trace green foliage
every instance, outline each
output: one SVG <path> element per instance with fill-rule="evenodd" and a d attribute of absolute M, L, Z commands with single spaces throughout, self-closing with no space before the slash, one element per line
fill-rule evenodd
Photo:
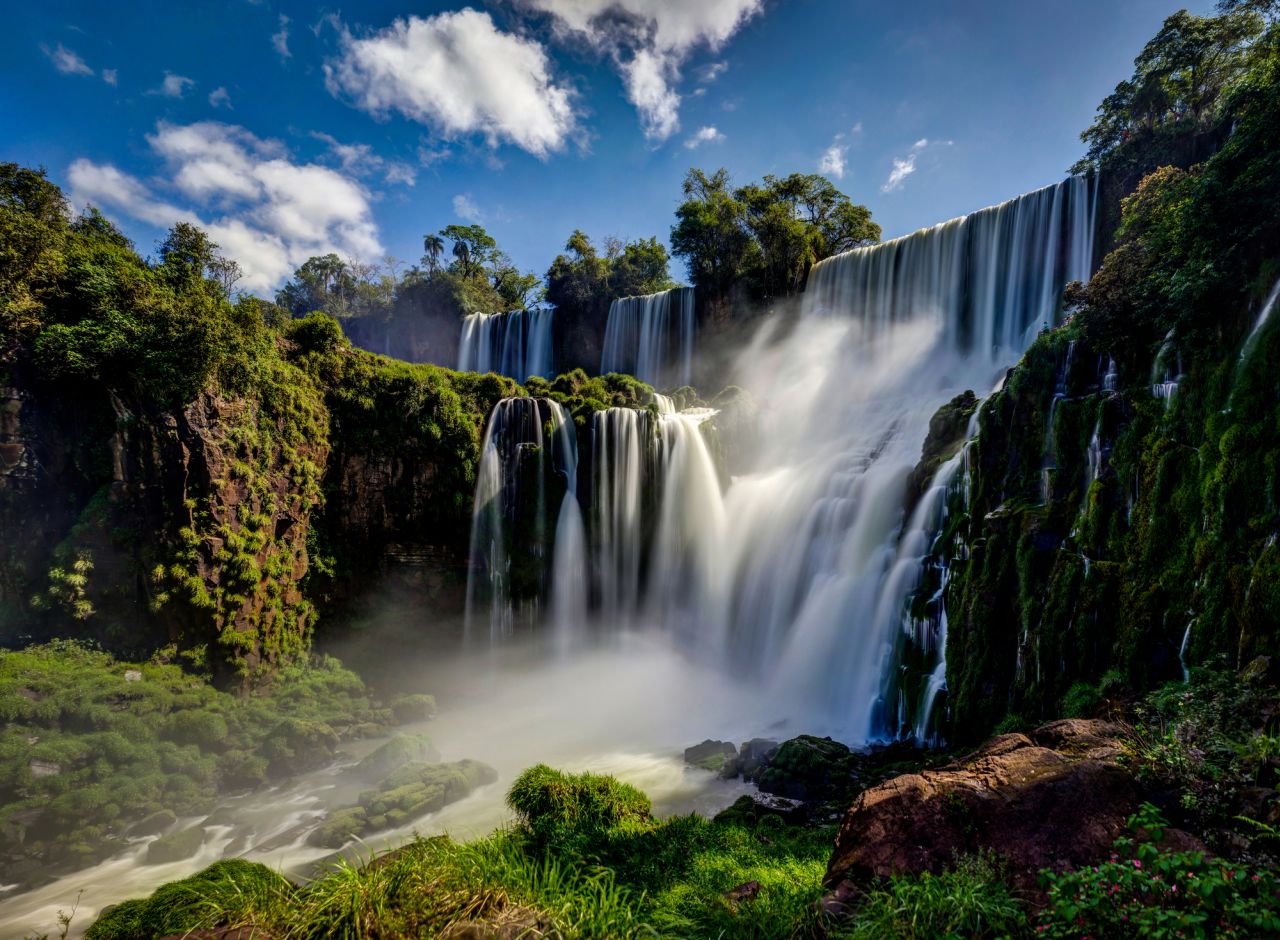
<path fill-rule="evenodd" d="M 1167 18 L 1159 31 L 1136 57 L 1134 75 L 1118 84 L 1114 92 L 1103 101 L 1093 124 L 1080 137 L 1088 146 L 1085 164 L 1115 164 L 1121 155 L 1131 158 L 1134 151 L 1157 148 L 1160 138 L 1191 136 L 1221 118 L 1220 101 L 1248 66 L 1252 43 L 1262 34 L 1265 21 L 1245 3 L 1228 3 L 1220 16 L 1197 17 L 1182 9 Z"/>
<path fill-rule="evenodd" d="M 219 862 L 190 877 L 161 886 L 148 899 L 127 901 L 106 909 L 86 933 L 86 940 L 157 940 L 161 937 L 185 934 L 191 931 L 260 926 L 277 921 L 277 913 L 295 899 L 297 889 L 283 876 L 260 864 L 234 859 Z"/>
<path fill-rule="evenodd" d="M 1280 933 L 1280 910 L 1276 909 L 1279 886 L 1271 869 L 1252 869 L 1198 852 L 1161 851 L 1166 823 L 1154 806 L 1147 804 L 1128 821 L 1133 836 L 1117 839 L 1113 856 L 1105 863 L 1063 874 L 1044 872 L 1041 877 L 1050 901 L 1040 918 L 1039 935 L 1053 938 L 1190 937 L 1258 937 Z"/>
<path fill-rule="evenodd" d="M 875 940 L 886 937 L 919 940 L 944 937 L 985 938 L 1007 938 L 1026 934 L 1027 913 L 1023 903 L 1011 892 L 998 859 L 992 855 L 960 857 L 954 867 L 938 875 L 896 876 L 885 885 L 873 887 L 850 916 L 848 925 L 840 924 L 829 930 L 827 935 L 844 940 Z"/>
<path fill-rule="evenodd" d="M 589 852 L 597 848 L 616 830 L 636 827 L 647 822 L 651 808 L 648 798 L 640 791 L 609 776 L 588 773 L 568 774 L 543 765 L 537 765 L 525 771 L 517 778 L 508 794 L 507 802 L 527 828 L 536 844 L 572 851 Z"/>
<path fill-rule="evenodd" d="M 275 774 L 288 769 L 275 760 L 276 751 L 291 740 L 280 723 L 302 724 L 336 740 L 340 730 L 345 735 L 389 717 L 370 703 L 358 678 L 329 659 L 287 667 L 272 692 L 239 699 L 169 663 L 124 663 L 107 654 L 72 642 L 58 641 L 16 652 L 0 651 L 0 828 L 3 851 L 38 859 L 49 868 L 87 863 L 117 850 L 132 823 L 151 814 L 153 831 L 176 815 L 208 811 L 220 792 L 264 782 L 269 760 Z M 312 742 L 309 757 L 325 756 Z"/>
<path fill-rule="evenodd" d="M 711 176 L 698 169 L 690 169 L 683 184 L 685 200 L 676 210 L 677 221 L 670 234 L 674 254 L 686 259 L 695 284 L 717 298 L 724 298 L 736 280 L 746 276 L 755 295 L 766 299 L 798 293 L 812 264 L 830 255 L 879 240 L 881 231 L 866 208 L 855 204 L 821 175 L 792 174 L 783 178 L 768 176 L 760 183 L 731 190 L 727 170 L 721 169 Z"/>

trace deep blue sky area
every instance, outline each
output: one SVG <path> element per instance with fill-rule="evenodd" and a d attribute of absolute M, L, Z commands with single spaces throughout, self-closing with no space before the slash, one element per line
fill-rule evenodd
<path fill-rule="evenodd" d="M 489 3 L 363 3 L 334 7 L 233 0 L 223 4 L 157 2 L 21 4 L 8 11 L 0 43 L 0 159 L 44 167 L 78 202 L 93 200 L 148 253 L 168 225 L 180 218 L 198 219 L 251 272 L 246 285 L 265 294 L 311 252 L 417 260 L 423 233 L 456 222 L 481 221 L 521 267 L 543 272 L 575 227 L 595 237 L 668 236 L 686 169 L 727 167 L 736 183 L 793 171 L 824 172 L 857 201 L 866 203 L 890 238 L 1057 180 L 1083 151 L 1078 138 L 1101 98 L 1131 71 L 1133 57 L 1177 5 L 1167 0 L 1079 0 L 1065 3 L 819 0 L 511 0 Z M 1193 13 L 1210 13 L 1212 2 L 1188 4 Z"/>

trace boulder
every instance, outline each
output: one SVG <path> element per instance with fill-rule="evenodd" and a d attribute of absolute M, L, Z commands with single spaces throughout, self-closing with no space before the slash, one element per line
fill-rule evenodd
<path fill-rule="evenodd" d="M 1116 760 L 1124 749 L 1116 724 L 1073 719 L 1047 725 L 1028 735 L 1008 734 L 994 738 L 977 751 L 940 769 L 901 775 L 861 793 L 844 816 L 824 881 L 836 899 L 856 895 L 865 884 L 898 873 L 939 872 L 958 855 L 990 850 L 1008 859 L 1010 875 L 1020 887 L 1034 892 L 1040 868 L 1065 869 L 1104 859 L 1140 802 L 1137 784 Z"/>
<path fill-rule="evenodd" d="M 743 826 L 754 826 L 768 818 L 778 820 L 785 824 L 799 825 L 805 823 L 809 817 L 809 808 L 804 803 L 773 795 L 757 792 L 741 796 L 732 804 L 714 817 L 714 821 L 718 823 Z"/>
<path fill-rule="evenodd" d="M 172 811 L 167 809 L 162 809 L 147 816 L 132 825 L 128 830 L 128 836 L 143 836 L 160 834 L 175 824 L 177 820 L 176 814 Z"/>
<path fill-rule="evenodd" d="M 150 865 L 163 864 L 185 860 L 195 855 L 203 845 L 205 836 L 204 829 L 199 826 L 195 826 L 158 838 L 148 846 L 144 864 Z"/>
<path fill-rule="evenodd" d="M 768 759 L 758 778 L 759 789 L 767 793 L 802 801 L 820 801 L 848 795 L 853 779 L 854 753 L 846 746 L 828 737 L 824 738 L 803 735 L 784 742 Z"/>
<path fill-rule="evenodd" d="M 397 734 L 360 761 L 355 770 L 363 776 L 374 778 L 381 778 L 408 763 L 436 762 L 440 760 L 440 754 L 427 737 L 402 734 Z"/>
<path fill-rule="evenodd" d="M 742 744 L 735 762 L 731 768 L 726 764 L 725 772 L 732 770 L 731 776 L 741 775 L 747 782 L 756 780 L 772 756 L 779 749 L 779 742 L 770 739 L 754 738 Z"/>
<path fill-rule="evenodd" d="M 433 696 L 425 694 L 404 695 L 392 702 L 391 707 L 395 722 L 400 725 L 427 721 L 435 718 L 437 711 L 435 700 Z"/>
<path fill-rule="evenodd" d="M 721 772 L 727 762 L 732 762 L 739 750 L 731 743 L 707 739 L 701 743 L 685 749 L 684 754 L 684 763 L 715 773 Z"/>

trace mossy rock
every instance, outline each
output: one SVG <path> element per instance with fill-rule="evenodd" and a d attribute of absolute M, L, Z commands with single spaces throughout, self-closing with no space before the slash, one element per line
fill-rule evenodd
<path fill-rule="evenodd" d="M 701 743 L 685 749 L 684 754 L 684 763 L 715 773 L 721 772 L 724 768 L 727 761 L 731 762 L 737 755 L 737 748 L 731 743 L 707 739 Z"/>
<path fill-rule="evenodd" d="M 359 805 L 332 811 L 311 834 L 307 838 L 307 844 L 320 847 L 338 849 L 366 831 L 368 824 L 368 819 L 364 810 Z"/>
<path fill-rule="evenodd" d="M 762 791 L 795 800 L 825 800 L 842 795 L 851 788 L 853 781 L 852 774 L 853 752 L 846 746 L 828 737 L 824 738 L 803 735 L 783 743 L 769 759 L 768 764 L 759 775 L 758 786 Z"/>
<path fill-rule="evenodd" d="M 155 865 L 185 860 L 195 855 L 205 842 L 205 830 L 198 825 L 168 835 L 162 836 L 148 846 L 144 864 Z"/>
<path fill-rule="evenodd" d="M 383 777 L 405 764 L 414 763 L 427 763 L 440 761 L 440 754 L 427 737 L 402 734 L 397 734 L 360 761 L 355 770 L 362 775 L 371 778 Z"/>
<path fill-rule="evenodd" d="M 436 703 L 433 696 L 425 694 L 414 694 L 401 697 L 392 702 L 391 709 L 395 722 L 402 725 L 430 720 L 435 718 L 437 713 Z"/>

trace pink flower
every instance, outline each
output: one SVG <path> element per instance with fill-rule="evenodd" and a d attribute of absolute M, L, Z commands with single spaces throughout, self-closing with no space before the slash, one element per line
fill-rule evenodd
<path fill-rule="evenodd" d="M 1141 869 L 1142 865 L 1140 860 L 1134 858 L 1133 862 L 1135 869 Z"/>

